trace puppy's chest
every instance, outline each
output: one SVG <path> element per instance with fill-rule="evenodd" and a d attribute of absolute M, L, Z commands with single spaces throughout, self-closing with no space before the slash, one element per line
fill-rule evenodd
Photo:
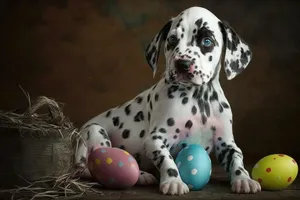
<path fill-rule="evenodd" d="M 204 97 L 203 98 L 199 98 L 195 95 L 195 91 L 184 89 L 177 88 L 173 89 L 169 88 L 161 93 L 163 100 L 157 103 L 160 103 L 154 107 L 153 114 L 155 120 L 162 120 L 162 124 L 166 119 L 166 123 L 167 131 L 171 134 L 173 138 L 181 140 L 190 137 L 194 135 L 200 136 L 201 135 L 208 138 L 212 137 L 212 128 L 214 125 L 215 120 L 214 111 L 214 105 L 208 101 L 208 99 Z M 161 122 L 157 122 L 158 124 Z"/>

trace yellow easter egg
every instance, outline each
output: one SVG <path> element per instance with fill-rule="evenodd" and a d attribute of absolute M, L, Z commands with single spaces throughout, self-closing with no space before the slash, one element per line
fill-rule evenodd
<path fill-rule="evenodd" d="M 293 182 L 297 176 L 298 172 L 298 166 L 295 160 L 289 156 L 284 154 L 273 154 L 271 155 L 265 156 L 265 157 L 258 161 L 252 170 L 252 178 L 260 183 L 262 189 L 267 190 L 280 190 L 284 189 L 293 183 Z"/>

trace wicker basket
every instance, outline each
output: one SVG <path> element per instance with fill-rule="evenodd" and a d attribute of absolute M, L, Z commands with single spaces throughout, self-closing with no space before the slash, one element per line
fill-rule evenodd
<path fill-rule="evenodd" d="M 38 136 L 34 137 L 24 132 L 22 137 L 17 129 L 8 129 L 0 128 L 1 139 L 0 152 L 1 163 L 0 178 L 0 187 L 3 188 L 18 186 L 23 186 L 29 182 L 36 181 L 43 177 L 57 177 L 70 172 L 72 164 L 73 151 L 69 140 L 64 139 L 53 130 L 49 133 L 52 136 Z"/>
<path fill-rule="evenodd" d="M 0 188 L 11 188 L 16 186 L 22 186 L 26 185 L 30 182 L 38 180 L 44 177 L 57 177 L 70 172 L 73 165 L 73 158 L 74 150 L 71 136 L 75 129 L 72 124 L 63 114 L 57 102 L 46 97 L 39 97 L 35 103 L 31 107 L 30 105 L 26 112 L 22 114 L 18 114 L 11 112 L 0 112 L 0 142 L 1 140 L 0 151 L 1 164 L 0 171 Z M 49 112 L 45 114 L 37 114 L 36 112 L 41 109 L 47 104 Z"/>

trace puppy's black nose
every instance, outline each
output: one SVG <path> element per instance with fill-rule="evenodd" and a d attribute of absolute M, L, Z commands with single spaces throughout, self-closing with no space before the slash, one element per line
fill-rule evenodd
<path fill-rule="evenodd" d="M 179 73 L 183 73 L 188 71 L 190 68 L 192 64 L 192 61 L 188 60 L 180 59 L 176 61 L 175 66 L 175 67 Z"/>

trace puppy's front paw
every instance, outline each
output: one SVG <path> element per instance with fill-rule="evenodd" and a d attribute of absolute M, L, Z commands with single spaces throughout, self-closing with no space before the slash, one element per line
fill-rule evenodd
<path fill-rule="evenodd" d="M 168 180 L 161 183 L 160 184 L 160 190 L 163 194 L 176 195 L 181 195 L 185 194 L 189 192 L 189 189 L 187 185 L 180 180 Z"/>
<path fill-rule="evenodd" d="M 237 179 L 235 180 L 231 183 L 232 187 L 233 188 L 231 188 L 234 193 L 247 193 L 245 194 L 252 193 L 256 193 L 261 191 L 261 187 L 259 183 L 256 181 L 249 178 L 245 178 L 243 179 Z"/>
<path fill-rule="evenodd" d="M 138 181 L 137 180 L 137 185 L 150 185 L 157 184 L 158 182 L 156 178 L 151 174 L 146 172 L 140 171 L 140 175 Z"/>

